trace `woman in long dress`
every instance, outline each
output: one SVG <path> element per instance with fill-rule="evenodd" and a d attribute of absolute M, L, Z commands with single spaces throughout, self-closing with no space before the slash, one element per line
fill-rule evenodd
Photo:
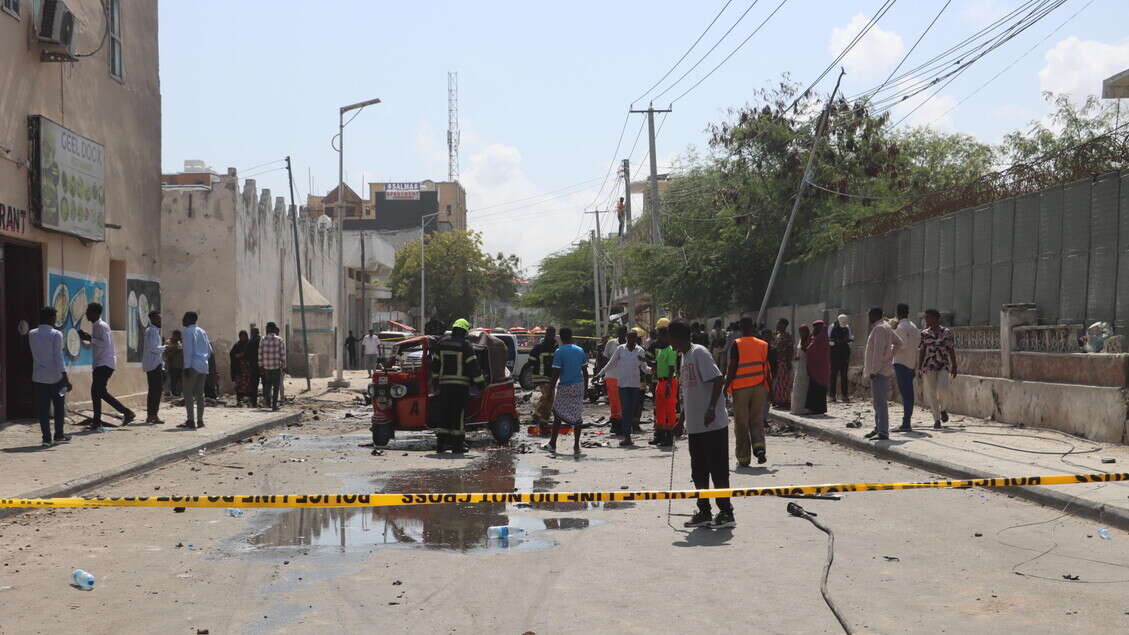
<path fill-rule="evenodd" d="M 773 369 L 772 380 L 771 403 L 778 408 L 790 409 L 793 384 L 793 363 L 795 342 L 792 336 L 788 331 L 788 320 L 782 318 L 777 325 L 777 332 L 771 341 L 775 357 L 776 365 Z"/>
<path fill-rule="evenodd" d="M 812 414 L 825 414 L 827 410 L 827 394 L 830 372 L 830 343 L 825 324 L 821 319 L 812 323 L 812 335 L 808 350 L 807 362 L 808 366 L 809 385 L 806 403 L 807 410 Z"/>
<path fill-rule="evenodd" d="M 800 339 L 795 348 L 795 358 L 790 410 L 792 414 L 808 414 L 806 406 L 809 381 L 807 359 L 807 350 L 810 343 L 810 331 L 808 325 L 804 324 L 798 328 Z"/>
<path fill-rule="evenodd" d="M 245 400 L 250 403 L 252 396 L 253 381 L 252 368 L 252 363 L 247 353 L 249 339 L 247 331 L 239 331 L 238 340 L 230 351 L 231 373 L 235 388 L 237 406 L 241 406 Z"/>

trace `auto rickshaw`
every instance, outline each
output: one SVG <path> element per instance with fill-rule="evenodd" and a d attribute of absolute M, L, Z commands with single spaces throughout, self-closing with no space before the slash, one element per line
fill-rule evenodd
<path fill-rule="evenodd" d="M 419 336 L 391 344 L 389 356 L 382 360 L 383 368 L 373 371 L 368 391 L 373 407 L 372 426 L 373 444 L 377 447 L 386 446 L 398 430 L 423 430 L 439 427 L 441 414 L 436 402 L 437 386 L 432 379 L 430 348 L 436 344 L 437 338 L 433 336 Z M 508 376 L 505 381 L 487 384 L 482 390 L 473 386 L 464 413 L 464 425 L 467 430 L 487 426 L 498 444 L 506 444 L 519 427 L 513 381 Z M 472 344 L 485 378 L 491 377 L 490 361 L 484 346 Z"/>

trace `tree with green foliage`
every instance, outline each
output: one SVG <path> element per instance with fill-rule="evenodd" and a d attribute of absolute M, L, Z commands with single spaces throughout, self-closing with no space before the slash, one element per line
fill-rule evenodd
<path fill-rule="evenodd" d="M 594 298 L 592 268 L 592 247 L 589 241 L 583 241 L 573 248 L 547 256 L 539 264 L 537 276 L 532 279 L 529 290 L 522 298 L 522 306 L 543 309 L 561 322 L 571 323 L 581 320 L 590 320 L 594 314 Z"/>
<path fill-rule="evenodd" d="M 454 230 L 429 234 L 425 237 L 426 291 L 426 304 L 425 315 L 449 323 L 456 319 L 471 316 L 482 299 L 505 301 L 514 298 L 517 257 L 500 254 L 493 258 L 482 252 L 482 237 L 478 232 Z M 410 306 L 418 302 L 420 291 L 420 242 L 416 240 L 403 246 L 398 250 L 390 285 L 395 299 Z"/>

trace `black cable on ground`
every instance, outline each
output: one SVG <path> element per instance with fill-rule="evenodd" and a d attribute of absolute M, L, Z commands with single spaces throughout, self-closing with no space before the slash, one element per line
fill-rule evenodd
<path fill-rule="evenodd" d="M 833 601 L 828 590 L 828 580 L 834 557 L 834 544 L 835 540 L 833 532 L 827 527 L 814 518 L 814 515 L 803 509 L 800 505 L 791 502 L 786 506 L 789 514 L 807 520 L 828 536 L 828 552 L 820 587 L 821 593 L 827 605 L 847 635 L 852 635 L 853 631 Z"/>

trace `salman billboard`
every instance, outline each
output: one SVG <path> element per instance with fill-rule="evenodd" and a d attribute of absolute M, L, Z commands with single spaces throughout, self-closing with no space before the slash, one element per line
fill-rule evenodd
<path fill-rule="evenodd" d="M 41 228 L 67 234 L 94 241 L 105 241 L 105 209 L 104 148 L 101 144 L 81 136 L 42 116 L 30 117 L 31 137 L 36 144 L 35 173 L 32 178 L 32 201 L 38 205 L 38 224 Z"/>

